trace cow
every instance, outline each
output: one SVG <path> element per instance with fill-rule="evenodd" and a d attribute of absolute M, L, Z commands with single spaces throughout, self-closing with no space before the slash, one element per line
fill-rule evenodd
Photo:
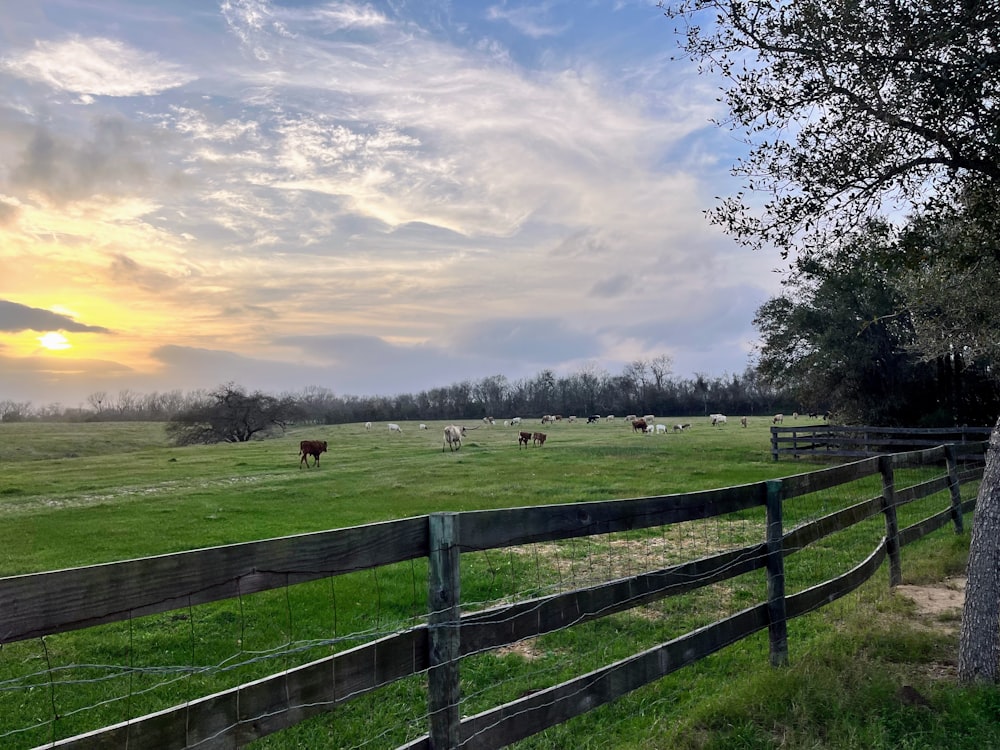
<path fill-rule="evenodd" d="M 748 425 L 748 419 L 745 415 L 740 418 L 740 423 L 743 428 L 746 428 Z"/>
<path fill-rule="evenodd" d="M 398 424 L 392 423 L 388 423 L 388 429 L 390 433 L 395 432 L 401 434 L 401 428 Z"/>
<path fill-rule="evenodd" d="M 510 425 L 515 426 L 520 425 L 522 421 L 520 417 L 515 417 L 510 420 Z"/>
<path fill-rule="evenodd" d="M 464 426 L 450 425 L 444 428 L 444 439 L 442 449 L 442 453 L 446 443 L 451 451 L 461 449 L 462 439 L 467 434 L 467 430 Z"/>
<path fill-rule="evenodd" d="M 533 444 L 539 446 L 543 445 L 547 437 L 546 433 L 538 432 L 533 432 L 532 437 Z"/>
<path fill-rule="evenodd" d="M 773 416 L 772 420 L 772 424 L 782 424 L 784 417 L 783 413 L 778 413 Z"/>
<path fill-rule="evenodd" d="M 587 424 L 595 423 L 600 421 L 600 415 L 592 415 L 588 416 L 587 420 Z"/>
<path fill-rule="evenodd" d="M 304 440 L 300 442 L 300 470 L 304 461 L 307 468 L 310 466 L 308 459 L 309 456 L 313 456 L 315 460 L 313 465 L 318 467 L 320 454 L 327 451 L 327 441 L 309 440 Z"/>
<path fill-rule="evenodd" d="M 644 419 L 636 419 L 632 421 L 633 432 L 645 432 L 647 425 Z"/>
<path fill-rule="evenodd" d="M 368 421 L 365 424 L 365 429 L 369 431 L 373 428 L 372 422 Z"/>
<path fill-rule="evenodd" d="M 689 423 L 678 423 L 673 425 L 674 432 L 679 432 L 690 428 L 691 424 Z"/>
<path fill-rule="evenodd" d="M 519 451 L 521 446 L 521 445 L 528 446 L 529 442 L 532 438 L 532 433 L 528 431 L 519 431 Z"/>
<path fill-rule="evenodd" d="M 662 424 L 656 424 L 655 426 L 657 435 L 658 434 L 663 433 L 666 433 L 666 425 Z"/>
<path fill-rule="evenodd" d="M 428 428 L 426 424 L 424 423 L 420 423 L 418 429 L 423 430 L 427 430 Z"/>
<path fill-rule="evenodd" d="M 722 414 L 713 414 L 712 417 L 712 426 L 719 426 L 723 425 L 727 423 L 727 417 Z"/>

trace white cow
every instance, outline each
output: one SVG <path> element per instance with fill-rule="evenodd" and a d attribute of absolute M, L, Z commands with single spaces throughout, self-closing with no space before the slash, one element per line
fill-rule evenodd
<path fill-rule="evenodd" d="M 388 423 L 388 429 L 390 433 L 395 432 L 401 434 L 401 428 L 398 424 L 392 423 Z"/>
<path fill-rule="evenodd" d="M 515 426 L 520 425 L 522 421 L 520 417 L 515 417 L 510 420 L 510 422 L 511 426 Z"/>
<path fill-rule="evenodd" d="M 450 425 L 444 428 L 444 439 L 442 452 L 446 443 L 450 450 L 460 450 L 462 442 L 462 437 L 466 436 L 466 428 L 454 425 Z"/>
<path fill-rule="evenodd" d="M 365 429 L 369 431 L 373 428 L 372 422 L 369 421 L 365 423 Z"/>
<path fill-rule="evenodd" d="M 419 428 L 420 430 L 424 430 L 428 429 L 426 424 L 422 423 L 419 424 Z"/>
<path fill-rule="evenodd" d="M 666 429 L 666 425 L 662 424 L 656 424 L 655 426 L 657 435 L 658 434 L 662 433 L 666 433 L 667 427 Z"/>
<path fill-rule="evenodd" d="M 727 423 L 727 417 L 722 414 L 713 414 L 712 417 L 712 426 L 719 426 L 723 425 Z"/>

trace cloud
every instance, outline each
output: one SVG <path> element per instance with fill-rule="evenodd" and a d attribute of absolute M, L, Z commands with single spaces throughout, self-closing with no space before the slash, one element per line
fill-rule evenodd
<path fill-rule="evenodd" d="M 0 60 L 0 68 L 18 77 L 44 84 L 56 89 L 86 95 L 115 97 L 150 96 L 194 80 L 195 76 L 184 71 L 182 67 L 159 58 L 155 55 L 132 48 L 118 40 L 98 37 L 91 38 L 72 35 L 59 41 L 38 40 L 31 51 L 12 54 Z"/>
<path fill-rule="evenodd" d="M 91 326 L 76 322 L 72 318 L 43 309 L 31 307 L 6 300 L 0 300 L 0 331 L 15 332 L 28 330 L 41 331 L 57 331 L 97 333 L 110 334 L 112 330 L 99 326 Z"/>
<path fill-rule="evenodd" d="M 570 23 L 553 24 L 548 19 L 551 8 L 551 3 L 541 3 L 522 6 L 509 7 L 505 4 L 490 6 L 487 11 L 487 19 L 494 21 L 503 21 L 509 24 L 519 32 L 531 38 L 535 39 L 562 34 L 571 27 Z"/>
<path fill-rule="evenodd" d="M 62 136 L 43 126 L 37 128 L 12 167 L 10 177 L 11 185 L 17 188 L 40 192 L 58 203 L 92 197 L 96 194 L 125 195 L 147 184 L 150 176 L 150 168 L 145 153 L 148 144 L 135 131 L 130 123 L 119 117 L 106 117 L 93 122 L 89 140 L 80 139 L 78 135 Z"/>

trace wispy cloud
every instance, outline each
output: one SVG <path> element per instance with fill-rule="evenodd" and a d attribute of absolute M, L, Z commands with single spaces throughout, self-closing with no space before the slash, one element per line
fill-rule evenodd
<path fill-rule="evenodd" d="M 71 35 L 60 40 L 37 40 L 31 49 L 18 53 L 9 54 L 0 60 L 0 67 L 19 77 L 47 85 L 55 89 L 84 95 L 118 97 L 149 96 L 190 82 L 196 77 L 179 65 L 159 58 L 154 54 L 137 50 L 115 39 Z"/>

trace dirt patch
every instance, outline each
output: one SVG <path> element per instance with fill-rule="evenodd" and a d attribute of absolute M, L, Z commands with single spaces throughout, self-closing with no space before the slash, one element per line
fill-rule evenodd
<path fill-rule="evenodd" d="M 898 585 L 895 592 L 915 602 L 917 616 L 923 625 L 949 633 L 956 632 L 959 625 L 965 597 L 966 577 L 949 578 L 939 583 L 927 585 Z"/>

